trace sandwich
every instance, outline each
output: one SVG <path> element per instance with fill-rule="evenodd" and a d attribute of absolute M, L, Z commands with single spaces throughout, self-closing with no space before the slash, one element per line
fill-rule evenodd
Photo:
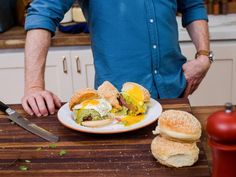
<path fill-rule="evenodd" d="M 135 116 L 141 114 L 145 114 L 147 110 L 147 103 L 151 102 L 150 101 L 150 94 L 148 90 L 142 86 L 136 83 L 130 82 L 125 82 L 121 90 L 121 93 L 119 97 L 119 102 L 120 104 L 128 109 L 128 113 L 129 115 L 133 115 Z"/>
<path fill-rule="evenodd" d="M 97 89 L 99 95 L 108 101 L 112 106 L 112 107 L 118 111 L 122 109 L 122 106 L 120 105 L 118 100 L 119 96 L 119 91 L 108 81 L 104 81 L 103 84 L 102 84 L 98 87 L 98 91 Z"/>
<path fill-rule="evenodd" d="M 150 102 L 150 95 L 149 91 L 142 86 L 136 83 L 130 82 L 128 82 L 124 83 L 120 93 L 110 82 L 106 81 L 101 85 L 99 86 L 98 91 L 99 95 L 108 101 L 112 106 L 113 107 L 112 112 L 116 114 L 117 115 L 131 115 L 135 116 L 141 114 L 145 114 L 147 110 L 147 103 Z"/>
<path fill-rule="evenodd" d="M 73 117 L 76 122 L 81 125 L 89 127 L 99 127 L 107 125 L 113 122 L 112 116 L 111 116 L 109 112 L 111 111 L 112 107 L 110 103 L 106 100 L 105 99 L 100 97 L 97 91 L 93 89 L 82 89 L 74 93 L 70 100 L 69 105 L 70 110 L 73 111 Z"/>

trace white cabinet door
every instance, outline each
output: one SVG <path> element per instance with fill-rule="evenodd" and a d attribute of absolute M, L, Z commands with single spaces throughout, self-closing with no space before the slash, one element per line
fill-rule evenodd
<path fill-rule="evenodd" d="M 191 105 L 195 106 L 216 105 L 222 105 L 228 102 L 235 102 L 236 98 L 234 90 L 236 89 L 235 81 L 236 77 L 236 50 L 236 44 L 232 42 L 212 42 L 211 47 L 214 52 L 215 56 L 215 60 L 212 64 L 206 76 L 197 90 L 189 97 Z M 182 43 L 181 48 L 183 53 L 188 59 L 192 59 L 196 51 L 193 45 L 189 43 Z"/>
<path fill-rule="evenodd" d="M 23 52 L 15 52 L 9 53 L 11 52 L 6 53 L 1 52 L 0 55 L 0 82 L 1 80 L 0 89 L 0 100 L 1 100 L 6 103 L 20 103 L 21 97 L 23 96 L 24 90 L 24 56 Z"/>
<path fill-rule="evenodd" d="M 0 91 L 0 100 L 1 100 L 9 104 L 17 103 L 21 103 L 21 98 L 24 93 L 24 54 L 22 50 L 18 52 L 14 51 L 10 52 L 9 51 L 5 52 L 0 52 L 0 78 L 1 82 Z M 50 90 L 59 96 L 63 101 L 67 101 L 70 97 L 72 92 L 72 83 L 71 68 L 69 52 L 67 51 L 50 51 L 48 55 L 46 66 L 45 79 L 46 85 L 46 89 Z M 64 61 L 64 68 L 63 65 L 63 59 Z"/>
<path fill-rule="evenodd" d="M 69 51 L 64 51 L 50 50 L 47 57 L 46 67 L 45 76 L 45 83 L 46 89 L 51 91 L 57 95 L 58 95 L 61 100 L 65 102 L 69 100 L 73 92 L 72 81 L 71 61 Z"/>
<path fill-rule="evenodd" d="M 90 47 L 79 47 L 78 50 L 75 50 L 71 51 L 72 70 L 73 74 L 72 73 L 73 79 L 73 85 L 74 91 L 75 91 L 82 88 L 94 88 L 94 78 L 95 74 L 93 62 L 93 57 L 92 52 Z"/>

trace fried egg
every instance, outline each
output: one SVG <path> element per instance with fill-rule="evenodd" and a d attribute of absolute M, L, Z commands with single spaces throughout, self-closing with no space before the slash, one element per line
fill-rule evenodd
<path fill-rule="evenodd" d="M 75 105 L 73 109 L 75 110 L 82 109 L 92 109 L 96 111 L 102 116 L 108 115 L 106 114 L 113 109 L 112 108 L 112 107 L 110 103 L 104 99 L 92 99 L 90 100 L 86 100 L 79 104 Z"/>
<path fill-rule="evenodd" d="M 143 102 L 144 98 L 143 92 L 140 87 L 139 87 L 135 85 L 133 86 L 132 87 L 132 88 L 126 91 L 128 95 L 129 95 L 134 98 L 139 102 Z"/>

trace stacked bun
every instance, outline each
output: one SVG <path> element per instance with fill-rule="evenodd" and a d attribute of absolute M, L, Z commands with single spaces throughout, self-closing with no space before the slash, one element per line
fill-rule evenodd
<path fill-rule="evenodd" d="M 152 154 L 161 164 L 172 167 L 177 167 L 190 166 L 194 164 L 198 160 L 199 150 L 196 143 L 199 139 L 201 135 L 201 125 L 199 121 L 191 114 L 187 112 L 183 111 L 173 110 L 167 110 L 161 114 L 158 120 L 158 125 L 153 133 L 155 134 L 159 134 L 152 142 L 151 146 Z"/>

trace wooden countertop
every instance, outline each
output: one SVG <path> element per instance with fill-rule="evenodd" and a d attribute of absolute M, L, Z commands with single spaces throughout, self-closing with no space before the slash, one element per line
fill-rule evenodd
<path fill-rule="evenodd" d="M 20 48 L 24 48 L 25 42 L 25 32 L 23 28 L 24 27 L 16 26 L 7 31 L 3 33 L 0 33 L 0 49 L 7 49 Z M 90 45 L 90 38 L 88 34 L 80 33 L 82 34 L 67 34 L 57 31 L 55 36 L 52 39 L 52 46 L 69 46 L 86 45 Z"/>
<path fill-rule="evenodd" d="M 205 133 L 203 133 L 201 140 L 198 144 L 200 151 L 199 160 L 194 166 L 181 168 L 171 168 L 160 165 L 152 156 L 150 150 L 150 144 L 154 136 L 151 131 L 156 127 L 156 123 L 144 128 L 131 132 L 121 134 L 107 135 L 96 135 L 83 133 L 72 130 L 65 127 L 58 121 L 56 115 L 52 115 L 47 117 L 39 118 L 33 116 L 31 117 L 25 114 L 20 105 L 11 105 L 10 107 L 16 109 L 19 113 L 28 118 L 33 122 L 59 136 L 61 141 L 56 144 L 56 148 L 49 148 L 50 143 L 26 131 L 14 124 L 11 124 L 6 115 L 0 112 L 0 177 L 12 176 L 23 177 L 30 177 L 49 176 L 53 177 L 92 176 L 116 176 L 118 177 L 135 176 L 181 177 L 210 177 L 210 171 L 209 164 L 211 164 L 211 157 L 209 149 L 207 145 Z M 159 100 L 164 109 L 178 109 L 192 112 L 200 121 L 204 128 L 206 119 L 213 111 L 221 109 L 223 107 L 197 107 L 191 108 L 187 99 L 178 99 L 174 100 Z M 25 171 L 19 170 L 19 166 L 27 166 L 29 170 Z M 63 156 L 58 155 L 61 150 L 66 150 L 67 153 Z"/>

